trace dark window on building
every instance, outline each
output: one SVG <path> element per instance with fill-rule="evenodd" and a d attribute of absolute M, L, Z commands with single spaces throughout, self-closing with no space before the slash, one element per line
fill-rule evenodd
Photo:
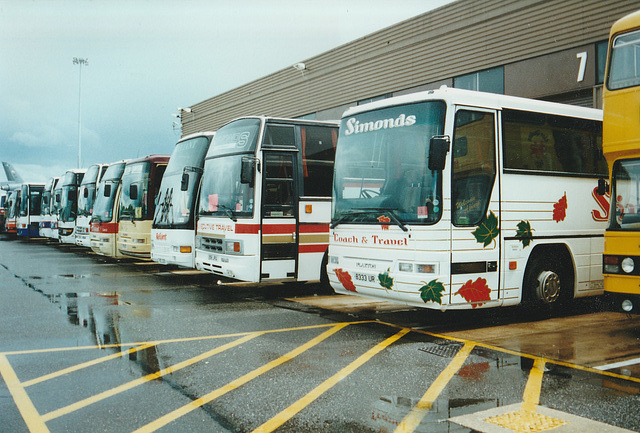
<path fill-rule="evenodd" d="M 608 41 L 603 41 L 596 44 L 596 84 L 603 84 L 604 80 L 605 72 L 606 61 L 607 55 Z"/>
<path fill-rule="evenodd" d="M 358 101 L 357 100 L 357 105 L 361 105 L 372 102 L 385 99 L 392 97 L 392 94 L 390 93 L 382 95 L 376 97 L 368 98 Z"/>
<path fill-rule="evenodd" d="M 455 88 L 480 91 L 500 94 L 504 94 L 504 67 L 499 67 L 485 70 L 453 78 L 453 84 Z"/>

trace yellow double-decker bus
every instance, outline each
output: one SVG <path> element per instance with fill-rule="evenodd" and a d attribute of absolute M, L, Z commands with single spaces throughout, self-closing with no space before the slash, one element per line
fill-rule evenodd
<path fill-rule="evenodd" d="M 612 298 L 616 309 L 632 313 L 640 313 L 640 10 L 622 18 L 613 24 L 610 34 L 605 82 L 603 88 L 603 152 L 609 164 L 611 204 L 609 215 L 609 226 L 605 234 L 605 247 L 603 259 L 604 290 Z M 600 192 L 606 189 L 606 185 L 599 185 Z"/>

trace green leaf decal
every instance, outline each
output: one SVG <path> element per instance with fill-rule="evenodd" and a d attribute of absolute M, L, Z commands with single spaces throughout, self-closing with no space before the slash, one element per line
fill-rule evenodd
<path fill-rule="evenodd" d="M 517 228 L 516 237 L 522 242 L 523 248 L 529 246 L 529 245 L 533 238 L 532 229 L 529 221 L 522 221 L 517 224 Z"/>
<path fill-rule="evenodd" d="M 442 305 L 442 294 L 445 289 L 444 285 L 436 280 L 432 280 L 431 282 L 427 283 L 419 289 L 422 300 L 426 303 L 431 301 L 432 302 Z"/>
<path fill-rule="evenodd" d="M 380 273 L 378 276 L 379 284 L 384 288 L 390 290 L 392 289 L 394 283 L 393 279 L 389 275 L 389 270 L 388 270 L 383 273 Z"/>
<path fill-rule="evenodd" d="M 474 236 L 479 243 L 483 243 L 483 248 L 488 246 L 499 234 L 498 222 L 497 218 L 491 210 L 489 214 L 484 218 L 476 230 L 472 232 Z"/>

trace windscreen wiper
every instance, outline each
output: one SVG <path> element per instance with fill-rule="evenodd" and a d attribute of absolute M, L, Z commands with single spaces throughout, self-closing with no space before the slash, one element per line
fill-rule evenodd
<path fill-rule="evenodd" d="M 234 222 L 237 222 L 237 219 L 234 214 L 232 210 L 224 205 L 218 205 L 219 208 L 223 210 L 228 217 Z"/>
<path fill-rule="evenodd" d="M 345 213 L 337 220 L 331 223 L 330 228 L 333 229 L 338 225 L 346 220 L 350 216 L 370 214 L 374 212 L 381 212 L 386 215 L 389 215 L 391 220 L 396 224 L 404 231 L 408 231 L 408 229 L 404 223 L 398 218 L 394 211 L 399 209 L 385 208 L 361 208 L 361 209 L 349 211 Z"/>
<path fill-rule="evenodd" d="M 353 211 L 348 211 L 342 214 L 342 216 L 335 221 L 334 221 L 330 224 L 330 228 L 332 229 L 347 219 L 348 217 L 357 215 L 368 214 L 371 212 L 367 211 L 355 211 L 351 210 Z"/>

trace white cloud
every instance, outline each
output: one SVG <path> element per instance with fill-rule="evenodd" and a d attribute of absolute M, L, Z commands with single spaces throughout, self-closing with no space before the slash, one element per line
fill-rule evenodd
<path fill-rule="evenodd" d="M 68 133 L 61 131 L 58 127 L 43 125 L 35 126 L 31 131 L 16 131 L 9 137 L 9 141 L 13 144 L 20 146 L 35 148 L 53 148 L 70 144 L 64 143 L 65 139 L 68 135 Z"/>

